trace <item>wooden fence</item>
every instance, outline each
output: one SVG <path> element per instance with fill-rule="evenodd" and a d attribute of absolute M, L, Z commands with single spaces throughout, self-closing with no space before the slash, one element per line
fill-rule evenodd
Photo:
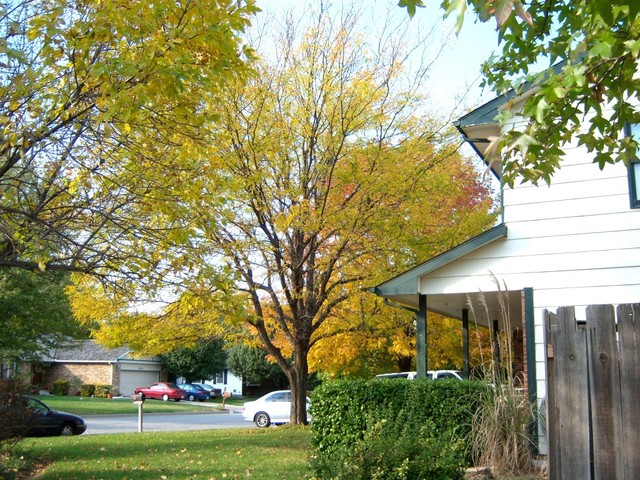
<path fill-rule="evenodd" d="M 588 306 L 586 312 L 586 322 L 576 321 L 574 307 L 560 307 L 555 314 L 545 311 L 545 322 L 547 343 L 548 405 L 549 480 L 640 480 L 640 304 L 614 306 L 608 305 Z"/>

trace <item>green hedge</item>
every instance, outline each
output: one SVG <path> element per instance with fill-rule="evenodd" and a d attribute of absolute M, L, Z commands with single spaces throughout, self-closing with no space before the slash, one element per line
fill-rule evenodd
<path fill-rule="evenodd" d="M 95 396 L 99 398 L 107 398 L 112 392 L 112 386 L 110 385 L 96 385 L 95 388 Z"/>
<path fill-rule="evenodd" d="M 56 395 L 60 396 L 67 395 L 70 387 L 70 383 L 68 380 L 64 379 L 58 379 L 53 382 L 53 394 Z"/>
<path fill-rule="evenodd" d="M 341 380 L 326 382 L 314 390 L 311 409 L 312 443 L 316 451 L 315 471 L 325 478 L 364 478 L 373 475 L 379 478 L 405 478 L 402 476 L 385 476 L 381 471 L 409 472 L 411 468 L 422 469 L 416 478 L 460 478 L 461 467 L 470 460 L 471 446 L 469 442 L 472 417 L 489 387 L 484 383 L 453 380 L 433 381 L 429 380 L 376 379 L 372 380 Z M 442 459 L 446 459 L 438 468 L 438 472 L 424 472 L 430 461 L 413 450 L 413 445 L 420 445 L 423 452 L 428 452 L 434 465 Z M 382 452 L 376 465 L 370 464 L 376 452 Z M 400 452 L 395 460 L 392 455 L 383 455 L 387 452 Z M 391 465 L 394 461 L 402 464 Z M 406 478 L 413 478 L 410 473 Z"/>
<path fill-rule="evenodd" d="M 91 397 L 95 395 L 96 385 L 92 384 L 84 384 L 80 386 L 80 395 L 83 397 Z"/>

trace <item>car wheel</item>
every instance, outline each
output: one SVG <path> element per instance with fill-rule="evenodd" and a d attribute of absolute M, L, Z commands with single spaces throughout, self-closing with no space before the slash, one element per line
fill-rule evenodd
<path fill-rule="evenodd" d="M 271 422 L 269 415 L 265 412 L 260 412 L 255 415 L 254 419 L 255 423 L 258 428 L 266 428 L 270 426 Z"/>
<path fill-rule="evenodd" d="M 195 399 L 194 395 L 193 394 L 189 394 L 191 395 L 188 395 L 187 399 L 190 401 L 194 401 Z"/>
<path fill-rule="evenodd" d="M 70 436 L 75 435 L 75 429 L 73 425 L 69 423 L 64 423 L 66 424 L 63 424 L 60 430 L 60 435 L 63 436 Z"/>
<path fill-rule="evenodd" d="M 163 394 L 162 399 L 163 401 L 167 401 L 169 400 L 169 396 L 167 394 Z"/>

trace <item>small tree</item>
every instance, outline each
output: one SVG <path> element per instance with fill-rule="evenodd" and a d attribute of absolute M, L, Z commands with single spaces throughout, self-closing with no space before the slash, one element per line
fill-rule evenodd
<path fill-rule="evenodd" d="M 169 372 L 178 376 L 184 377 L 187 383 L 200 379 L 206 379 L 211 378 L 224 369 L 225 363 L 225 355 L 223 349 L 223 341 L 214 338 L 199 341 L 192 347 L 178 347 L 162 357 L 166 365 Z"/>
<path fill-rule="evenodd" d="M 61 272 L 34 272 L 18 269 L 4 268 L 0 267 L 0 359 L 9 360 L 19 356 L 26 357 L 57 345 L 68 337 L 85 337 L 89 334 L 73 317 L 64 289 L 69 282 L 68 274 Z"/>
<path fill-rule="evenodd" d="M 260 348 L 255 348 L 242 344 L 237 344 L 228 350 L 227 364 L 231 372 L 235 375 L 241 377 L 244 384 L 260 383 L 264 380 L 271 380 L 279 384 L 286 379 L 278 365 L 270 362 L 266 358 L 267 352 Z"/>

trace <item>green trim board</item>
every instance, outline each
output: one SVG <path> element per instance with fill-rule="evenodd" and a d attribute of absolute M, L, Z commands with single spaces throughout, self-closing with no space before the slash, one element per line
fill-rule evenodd
<path fill-rule="evenodd" d="M 515 96 L 515 91 L 512 90 L 506 94 L 501 95 L 493 99 L 468 113 L 453 123 L 454 126 L 464 135 L 463 129 L 473 126 L 498 123 L 496 120 L 500 107 Z"/>
<path fill-rule="evenodd" d="M 535 329 L 533 288 L 528 287 L 523 289 L 524 307 L 524 322 L 526 341 L 526 372 L 527 378 L 528 396 L 530 404 L 535 406 L 535 410 L 537 413 L 537 379 L 535 351 Z M 537 455 L 539 451 L 538 424 L 539 415 L 533 415 L 530 426 L 530 433 L 532 440 L 532 447 L 533 453 Z"/>
<path fill-rule="evenodd" d="M 507 237 L 507 226 L 504 224 L 500 224 L 477 236 L 395 277 L 374 287 L 368 289 L 370 292 L 382 297 L 401 295 L 418 295 L 419 278 L 486 245 L 498 239 Z"/>
<path fill-rule="evenodd" d="M 419 308 L 416 317 L 416 373 L 418 378 L 427 378 L 428 364 L 428 350 L 427 337 L 428 333 L 427 326 L 427 299 L 426 295 L 419 295 Z"/>
<path fill-rule="evenodd" d="M 512 89 L 505 93 L 500 95 L 471 111 L 453 123 L 453 124 L 463 137 L 464 141 L 469 144 L 480 158 L 487 163 L 483 152 L 484 148 L 479 148 L 480 145 L 486 146 L 490 143 L 488 138 L 476 138 L 469 133 L 474 127 L 490 125 L 500 125 L 496 119 L 501 107 L 511 100 L 525 94 L 546 80 L 550 75 L 559 75 L 566 64 L 566 61 L 562 61 L 547 68 L 545 74 L 539 78 L 535 85 L 529 82 L 524 82 L 519 90 Z M 499 168 L 492 165 L 491 169 L 494 175 L 498 178 L 501 176 Z"/>

